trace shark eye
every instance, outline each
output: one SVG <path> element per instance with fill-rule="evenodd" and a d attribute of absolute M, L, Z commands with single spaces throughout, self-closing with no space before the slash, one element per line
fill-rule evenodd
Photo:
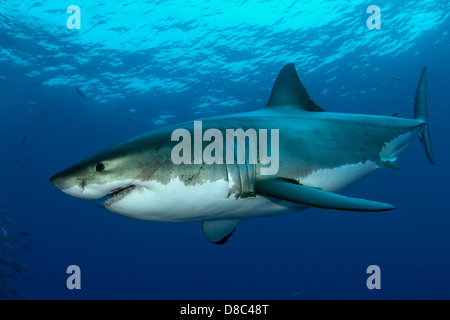
<path fill-rule="evenodd" d="M 98 163 L 95 168 L 96 171 L 99 172 L 104 171 L 105 167 L 103 163 Z"/>

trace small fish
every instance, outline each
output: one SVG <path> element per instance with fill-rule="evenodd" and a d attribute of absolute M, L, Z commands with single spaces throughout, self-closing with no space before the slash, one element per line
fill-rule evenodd
<path fill-rule="evenodd" d="M 22 269 L 28 272 L 31 272 L 31 269 L 26 265 L 25 264 L 18 261 L 11 257 L 10 260 L 11 258 L 12 263 L 16 265 Z"/>
<path fill-rule="evenodd" d="M 82 98 L 86 99 L 86 95 L 80 90 L 77 84 L 76 83 L 75 88 L 77 92 Z"/>
<path fill-rule="evenodd" d="M 17 225 L 14 221 L 10 220 L 0 220 L 0 227 L 2 227 L 4 225 L 8 224 L 13 226 L 17 226 Z"/>
<path fill-rule="evenodd" d="M 21 163 L 21 161 L 16 158 L 12 157 L 11 158 L 16 164 L 20 165 Z"/>
<path fill-rule="evenodd" d="M 59 279 L 58 281 L 57 279 L 57 283 L 58 283 L 64 286 L 65 288 L 67 286 L 67 282 L 64 280 Z"/>
<path fill-rule="evenodd" d="M 18 234 L 22 236 L 29 236 L 33 234 L 32 232 L 24 231 L 18 231 Z"/>
<path fill-rule="evenodd" d="M 304 291 L 302 290 L 299 291 L 294 293 L 290 296 L 290 298 L 294 298 L 304 293 Z"/>
<path fill-rule="evenodd" d="M 11 293 L 18 299 L 19 299 L 19 297 L 17 293 L 11 288 L 9 288 Z"/>
<path fill-rule="evenodd" d="M 21 270 L 20 268 L 13 264 L 10 266 L 15 270 L 18 275 L 22 277 L 23 280 L 27 279 L 26 278 L 24 274 Z"/>
<path fill-rule="evenodd" d="M 138 125 L 140 124 L 131 118 L 127 116 L 126 118 L 131 122 L 136 125 Z"/>
<path fill-rule="evenodd" d="M 26 278 L 22 271 L 24 270 L 28 272 L 30 272 L 31 271 L 28 266 L 27 266 L 11 257 L 10 257 L 8 261 L 10 266 L 15 270 L 18 275 L 19 275 L 25 280 Z"/>
<path fill-rule="evenodd" d="M 390 75 L 392 76 L 389 76 L 389 78 L 400 82 L 404 80 L 403 79 L 395 76 Z"/>
<path fill-rule="evenodd" d="M 10 237 L 8 233 L 6 231 L 1 225 L 0 227 L 0 245 L 8 247 L 10 247 Z"/>
<path fill-rule="evenodd" d="M 21 139 L 21 143 L 24 144 L 25 144 L 26 140 L 27 140 L 27 136 L 25 136 Z"/>
<path fill-rule="evenodd" d="M 251 261 L 249 260 L 244 260 L 242 263 L 243 266 L 247 266 L 251 264 Z"/>

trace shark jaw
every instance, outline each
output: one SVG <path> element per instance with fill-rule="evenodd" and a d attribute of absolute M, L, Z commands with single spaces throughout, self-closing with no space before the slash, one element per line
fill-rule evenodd
<path fill-rule="evenodd" d="M 78 185 L 73 186 L 65 189 L 60 189 L 65 193 L 74 197 L 89 200 L 97 200 L 102 198 L 106 198 L 104 204 L 107 208 L 116 202 L 120 201 L 134 191 L 144 187 L 134 184 L 136 181 L 133 179 L 129 179 L 127 180 L 122 180 L 100 185 L 101 184 L 88 184 L 83 181 Z"/>
<path fill-rule="evenodd" d="M 104 206 L 108 209 L 112 207 L 113 205 L 122 200 L 133 192 L 136 191 L 142 191 L 143 187 L 135 185 L 131 185 L 124 188 L 116 190 L 113 192 L 107 195 L 106 198 L 104 202 Z"/>

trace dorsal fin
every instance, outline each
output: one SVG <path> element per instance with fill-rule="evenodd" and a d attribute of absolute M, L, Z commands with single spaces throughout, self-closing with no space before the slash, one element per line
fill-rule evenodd
<path fill-rule="evenodd" d="M 296 71 L 294 63 L 291 63 L 284 66 L 280 72 L 276 80 L 266 107 L 274 107 L 290 105 L 294 105 L 303 110 L 310 111 L 324 111 L 321 107 L 317 106 L 310 98 L 305 88 L 301 82 Z"/>

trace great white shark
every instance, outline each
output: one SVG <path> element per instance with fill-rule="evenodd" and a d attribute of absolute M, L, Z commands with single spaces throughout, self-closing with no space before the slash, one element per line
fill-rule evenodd
<path fill-rule="evenodd" d="M 292 213 L 311 207 L 327 209 L 353 211 L 385 211 L 395 208 L 389 204 L 344 196 L 340 193 L 379 168 L 396 168 L 396 158 L 408 145 L 413 136 L 418 135 L 429 161 L 434 164 L 427 115 L 427 67 L 423 69 L 416 91 L 414 105 L 414 120 L 387 116 L 334 113 L 326 112 L 311 99 L 297 74 L 293 63 L 286 65 L 278 75 L 266 107 L 256 111 L 202 119 L 203 129 L 215 128 L 222 132 L 229 128 L 279 130 L 279 169 L 274 175 L 262 175 L 260 170 L 266 166 L 258 159 L 257 163 L 224 163 L 175 164 L 170 154 L 177 143 L 170 138 L 175 129 L 183 128 L 194 134 L 194 122 L 187 122 L 155 130 L 103 151 L 53 176 L 50 180 L 58 188 L 69 195 L 84 199 L 98 199 L 106 197 L 105 206 L 110 211 L 136 219 L 158 222 L 184 222 L 201 221 L 204 234 L 209 241 L 219 244 L 224 243 L 243 219 Z"/>

